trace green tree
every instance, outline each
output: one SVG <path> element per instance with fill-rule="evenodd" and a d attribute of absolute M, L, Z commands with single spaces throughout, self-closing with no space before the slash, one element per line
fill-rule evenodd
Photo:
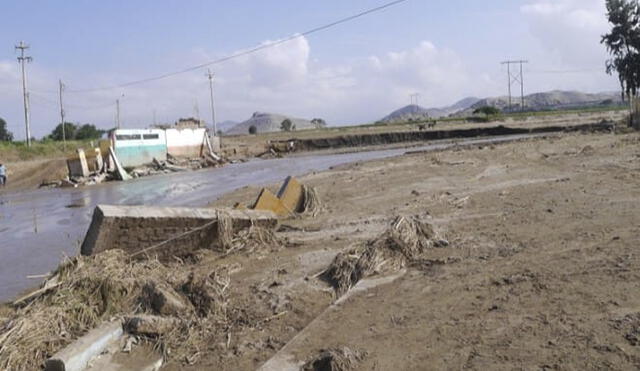
<path fill-rule="evenodd" d="M 320 118 L 315 118 L 311 120 L 311 122 L 314 126 L 316 129 L 320 129 L 328 127 L 327 126 L 327 124 L 325 120 Z"/>
<path fill-rule="evenodd" d="M 1 118 L 0 119 L 0 141 L 12 141 L 13 139 L 13 135 L 7 128 L 7 124 L 5 120 Z"/>
<path fill-rule="evenodd" d="M 65 132 L 64 132 L 66 140 L 74 140 L 76 132 L 78 128 L 75 124 L 69 122 L 65 122 L 64 125 Z M 63 141 L 63 135 L 62 124 L 58 124 L 49 136 L 49 138 L 55 141 Z"/>
<path fill-rule="evenodd" d="M 485 106 L 477 108 L 473 112 L 473 114 L 484 114 L 486 117 L 498 115 L 502 112 L 497 108 L 492 106 Z"/>
<path fill-rule="evenodd" d="M 74 139 L 80 140 L 84 140 L 97 139 L 101 138 L 105 131 L 96 128 L 95 125 L 90 124 L 86 124 L 79 127 L 76 132 Z"/>
<path fill-rule="evenodd" d="M 251 125 L 248 130 L 249 134 L 253 135 L 257 134 L 257 127 L 255 125 Z"/>
<path fill-rule="evenodd" d="M 289 119 L 285 119 L 281 124 L 280 129 L 287 132 L 295 130 L 295 126 L 291 120 Z"/>
<path fill-rule="evenodd" d="M 640 86 L 640 7 L 637 0 L 606 0 L 606 4 L 608 20 L 612 27 L 611 32 L 602 36 L 601 43 L 606 45 L 608 51 L 612 58 L 606 61 L 606 70 L 608 74 L 612 74 L 617 71 L 623 94 L 623 99 L 625 95 L 629 98 L 636 95 Z"/>

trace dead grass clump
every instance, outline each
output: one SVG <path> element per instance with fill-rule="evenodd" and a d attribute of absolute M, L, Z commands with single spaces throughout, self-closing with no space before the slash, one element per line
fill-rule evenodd
<path fill-rule="evenodd" d="M 407 263 L 416 260 L 426 250 L 435 246 L 437 242 L 436 235 L 431 225 L 420 221 L 415 218 L 398 217 L 393 221 L 388 229 L 377 238 L 368 242 L 363 246 L 358 247 L 347 252 L 338 254 L 327 270 L 323 273 L 323 277 L 334 286 L 337 295 L 341 296 L 362 279 L 377 274 L 395 272 L 405 267 Z"/>
<path fill-rule="evenodd" d="M 64 262 L 45 284 L 50 289 L 24 303 L 6 323 L 0 327 L 0 369 L 21 370 L 39 369 L 47 358 L 85 333 L 111 317 L 133 312 L 137 307 L 143 284 L 150 279 L 165 280 L 169 276 L 167 268 L 156 260 L 130 263 L 125 253 L 119 250 L 112 250 L 92 257 L 77 257 Z"/>
<path fill-rule="evenodd" d="M 231 243 L 231 247 L 227 252 L 228 254 L 241 252 L 250 253 L 261 250 L 270 249 L 268 248 L 275 249 L 279 248 L 285 244 L 275 233 L 273 230 L 268 229 L 256 226 L 251 226 L 250 228 L 239 231 L 234 237 Z"/>
<path fill-rule="evenodd" d="M 319 355 L 306 363 L 303 367 L 303 371 L 347 371 L 354 370 L 359 363 L 363 361 L 366 356 L 366 353 L 352 350 L 347 347 L 340 347 L 321 351 Z"/>
<path fill-rule="evenodd" d="M 234 234 L 233 221 L 229 214 L 222 211 L 217 211 L 217 233 L 218 248 L 223 252 L 228 252 L 231 248 L 233 242 Z"/>
<path fill-rule="evenodd" d="M 205 317 L 214 316 L 222 317 L 226 316 L 226 308 L 227 304 L 226 295 L 226 291 L 230 284 L 230 277 L 228 271 L 224 270 L 216 269 L 205 275 L 198 274 L 193 272 L 189 275 L 187 281 L 182 285 L 181 289 L 194 307 L 200 317 Z"/>
<path fill-rule="evenodd" d="M 323 204 L 316 189 L 313 187 L 305 185 L 302 185 L 303 199 L 301 207 L 300 214 L 304 215 L 308 215 L 312 217 L 316 217 L 323 209 Z"/>
<path fill-rule="evenodd" d="M 219 212 L 218 217 L 217 229 L 218 237 L 218 246 L 219 250 L 228 255 L 229 254 L 241 252 L 253 252 L 256 250 L 262 250 L 271 247 L 279 247 L 283 244 L 273 231 L 267 228 L 256 226 L 253 222 L 249 228 L 242 229 L 238 231 L 234 231 L 233 221 L 229 215 L 223 212 Z"/>

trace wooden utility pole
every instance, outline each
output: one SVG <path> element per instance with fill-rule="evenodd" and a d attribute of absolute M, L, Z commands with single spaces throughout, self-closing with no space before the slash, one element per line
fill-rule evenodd
<path fill-rule="evenodd" d="M 217 127 L 215 110 L 214 99 L 213 83 L 214 73 L 212 73 L 210 69 L 208 69 L 208 73 L 204 76 L 207 76 L 209 80 L 210 94 L 211 112 L 212 116 L 212 120 L 214 131 L 214 136 L 217 136 Z"/>
<path fill-rule="evenodd" d="M 64 86 L 63 82 L 59 79 L 59 94 L 60 112 L 62 129 L 63 143 L 63 149 L 66 153 L 66 134 L 65 115 L 63 103 L 63 94 Z"/>
<path fill-rule="evenodd" d="M 26 134 L 26 142 L 29 148 L 31 145 L 30 117 L 29 97 L 28 96 L 27 84 L 26 69 L 25 64 L 32 61 L 32 57 L 25 55 L 25 50 L 29 49 L 29 46 L 22 41 L 14 47 L 16 50 L 20 50 L 20 56 L 17 58 L 21 65 L 22 79 L 23 96 L 24 108 L 25 124 Z"/>

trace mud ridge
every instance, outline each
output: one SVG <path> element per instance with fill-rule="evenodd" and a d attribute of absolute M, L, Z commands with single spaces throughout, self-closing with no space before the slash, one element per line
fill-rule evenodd
<path fill-rule="evenodd" d="M 531 128 L 517 128 L 502 126 L 472 128 L 468 129 L 448 130 L 422 131 L 397 132 L 340 136 L 327 138 L 295 139 L 271 142 L 274 150 L 285 148 L 290 152 L 299 152 L 342 148 L 371 146 L 412 142 L 429 141 L 448 139 L 460 139 L 482 137 L 494 137 L 516 135 L 528 135 L 565 132 L 601 132 L 615 130 L 615 123 L 602 121 L 602 122 L 570 126 L 550 126 Z"/>

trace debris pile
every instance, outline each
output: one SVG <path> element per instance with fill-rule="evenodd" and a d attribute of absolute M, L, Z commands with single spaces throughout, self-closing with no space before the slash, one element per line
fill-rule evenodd
<path fill-rule="evenodd" d="M 132 177 L 136 178 L 154 175 L 188 171 L 223 166 L 226 162 L 219 158 L 215 158 L 210 155 L 196 158 L 177 158 L 167 154 L 167 161 L 161 161 L 154 158 L 152 162 L 143 166 L 137 167 L 130 171 Z"/>
<path fill-rule="evenodd" d="M 15 312 L 6 322 L 0 325 L 0 369 L 27 370 L 39 369 L 45 360 L 57 351 L 102 322 L 114 316 L 133 312 L 137 306 L 145 282 L 151 281 L 169 283 L 175 275 L 169 274 L 170 270 L 155 260 L 134 263 L 129 263 L 124 251 L 114 250 L 92 257 L 77 257 L 64 262 L 43 285 L 41 289 L 14 302 Z"/>
<path fill-rule="evenodd" d="M 133 336 L 155 343 L 157 348 L 162 350 L 165 358 L 191 364 L 199 360 L 201 349 L 214 347 L 227 341 L 229 329 L 255 326 L 255 324 L 243 317 L 243 310 L 230 309 L 227 296 L 231 282 L 230 275 L 239 269 L 238 265 L 220 265 L 215 263 L 216 258 L 209 255 L 211 263 L 204 264 L 198 259 L 162 263 L 156 259 L 143 260 L 133 259 L 125 251 L 116 249 L 87 257 L 81 256 L 64 261 L 39 290 L 13 302 L 14 311 L 0 323 L 0 369 L 21 370 L 39 369 L 47 359 L 92 329 L 113 318 L 121 319 L 125 329 Z M 228 253 L 244 250 L 243 243 L 249 241 L 247 249 L 257 249 L 260 243 L 276 243 L 272 236 L 268 236 L 258 227 L 253 227 L 237 236 L 231 236 L 231 248 Z"/>
<path fill-rule="evenodd" d="M 333 285 L 338 296 L 342 296 L 362 279 L 377 274 L 395 272 L 403 268 L 410 262 L 417 260 L 423 252 L 432 248 L 446 245 L 446 241 L 439 239 L 431 225 L 412 217 L 397 217 L 386 231 L 377 238 L 344 253 L 338 254 L 332 263 L 322 276 Z"/>
<path fill-rule="evenodd" d="M 347 371 L 354 370 L 359 363 L 363 361 L 366 356 L 365 352 L 351 350 L 349 347 L 342 347 L 326 350 L 322 350 L 318 356 L 310 360 L 303 366 L 302 370 L 307 371 Z"/>

